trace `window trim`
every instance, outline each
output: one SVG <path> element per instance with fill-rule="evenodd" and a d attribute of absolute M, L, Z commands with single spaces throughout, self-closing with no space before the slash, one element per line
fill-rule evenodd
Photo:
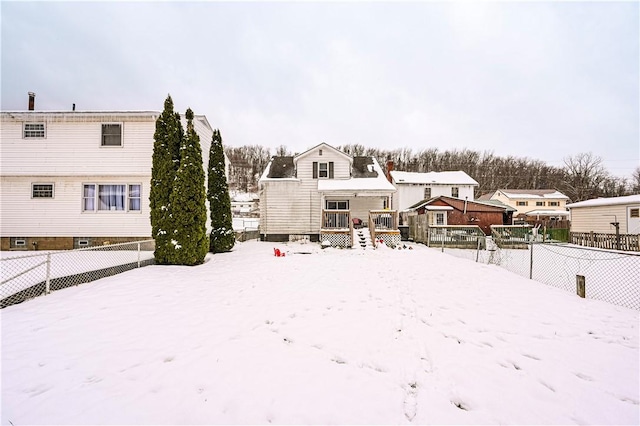
<path fill-rule="evenodd" d="M 545 206 L 545 202 L 543 201 L 536 201 L 536 206 L 539 207 L 543 207 Z"/>
<path fill-rule="evenodd" d="M 560 206 L 560 202 L 558 201 L 549 201 L 549 206 L 552 207 L 558 207 Z"/>
<path fill-rule="evenodd" d="M 346 211 L 349 210 L 349 200 L 325 200 L 325 210 L 342 210 Z M 345 208 L 339 208 L 339 203 L 343 203 L 347 207 Z M 331 208 L 329 207 L 329 203 L 335 203 L 335 208 Z"/>
<path fill-rule="evenodd" d="M 31 185 L 31 199 L 53 199 L 55 196 L 55 184 L 50 182 L 32 182 Z M 38 185 L 50 185 L 51 187 L 51 196 L 35 196 L 35 189 L 34 187 Z"/>
<path fill-rule="evenodd" d="M 521 207 L 528 206 L 528 201 L 516 201 L 516 206 Z"/>
<path fill-rule="evenodd" d="M 46 134 L 47 136 L 46 129 L 46 122 L 23 122 L 22 131 L 22 138 L 25 139 L 46 139 Z M 35 136 L 27 135 L 27 132 L 31 132 L 33 133 L 38 132 L 39 134 L 40 130 L 35 130 L 33 129 L 27 130 L 26 127 L 31 125 L 42 125 L 42 136 Z"/>
<path fill-rule="evenodd" d="M 116 182 L 102 182 L 98 183 L 92 182 L 83 182 L 81 188 L 81 212 L 91 214 L 108 214 L 113 213 L 117 214 L 136 213 L 142 213 L 142 208 L 143 188 L 142 183 Z M 125 186 L 124 203 L 124 209 L 120 210 L 107 210 L 99 208 L 100 186 Z M 131 186 L 139 186 L 139 192 L 137 197 L 131 197 Z M 139 209 L 130 209 L 131 201 L 138 198 L 139 202 Z M 93 185 L 93 194 L 91 197 L 85 196 L 85 188 Z M 85 209 L 86 204 L 85 201 L 89 199 L 93 199 L 93 209 Z"/>
<path fill-rule="evenodd" d="M 451 187 L 451 197 L 455 198 L 459 198 L 459 187 L 455 186 L 457 187 Z M 455 191 L 455 195 L 454 193 Z"/>
<path fill-rule="evenodd" d="M 123 142 L 124 126 L 122 122 L 105 122 L 101 124 L 100 141 L 100 148 L 119 148 L 123 147 L 124 143 Z M 105 144 L 105 126 L 113 126 L 115 125 L 119 126 L 120 130 L 120 145 Z"/>
<path fill-rule="evenodd" d="M 432 198 L 431 193 L 432 195 L 432 188 L 430 187 L 425 187 L 424 190 L 424 199 L 430 199 Z"/>

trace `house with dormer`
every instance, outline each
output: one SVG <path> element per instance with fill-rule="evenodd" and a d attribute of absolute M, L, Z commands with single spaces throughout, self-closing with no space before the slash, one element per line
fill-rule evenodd
<path fill-rule="evenodd" d="M 400 238 L 397 223 L 397 211 L 391 209 L 391 199 L 396 190 L 386 177 L 384 172 L 374 157 L 350 156 L 324 142 L 304 152 L 293 156 L 274 156 L 266 167 L 258 183 L 260 200 L 260 232 L 262 241 L 287 241 L 303 237 L 312 241 L 328 241 L 332 246 L 353 247 L 356 231 L 365 228 L 372 240 L 382 240 L 388 244 L 399 244 Z"/>

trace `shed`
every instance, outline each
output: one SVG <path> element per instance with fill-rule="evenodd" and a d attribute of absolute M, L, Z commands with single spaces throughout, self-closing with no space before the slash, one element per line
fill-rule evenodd
<path fill-rule="evenodd" d="M 622 234 L 640 234 L 640 194 L 637 194 L 628 196 L 592 199 L 566 205 L 570 209 L 571 219 L 571 233 L 585 232 L 606 233 L 615 233 L 615 223 L 619 223 L 619 232 Z"/>

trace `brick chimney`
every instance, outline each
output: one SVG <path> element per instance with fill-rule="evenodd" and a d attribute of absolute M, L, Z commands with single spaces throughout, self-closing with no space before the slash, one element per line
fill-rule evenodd
<path fill-rule="evenodd" d="M 386 175 L 389 182 L 392 182 L 392 178 L 390 172 L 394 170 L 394 162 L 391 160 L 387 160 L 386 165 Z"/>
<path fill-rule="evenodd" d="M 33 92 L 28 92 L 28 109 L 29 111 L 33 111 L 35 106 L 35 93 Z"/>

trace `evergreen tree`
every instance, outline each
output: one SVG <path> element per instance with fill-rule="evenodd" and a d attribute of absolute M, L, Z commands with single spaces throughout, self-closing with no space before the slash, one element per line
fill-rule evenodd
<path fill-rule="evenodd" d="M 170 247 L 168 255 L 169 263 L 183 265 L 194 265 L 203 263 L 209 245 L 206 227 L 206 203 L 205 178 L 202 160 L 202 154 L 199 137 L 195 131 L 193 123 L 194 112 L 189 108 L 186 112 L 187 126 L 185 136 L 180 147 L 180 160 L 179 167 L 176 173 L 172 191 L 170 197 L 171 212 L 174 227 L 170 234 Z"/>
<path fill-rule="evenodd" d="M 225 170 L 225 161 L 221 135 L 217 128 L 213 133 L 212 141 L 209 153 L 208 174 L 208 189 L 207 196 L 210 206 L 211 228 L 209 251 L 213 253 L 217 253 L 230 251 L 233 247 L 235 243 L 235 236 L 233 230 L 232 223 L 231 204 Z"/>
<path fill-rule="evenodd" d="M 169 264 L 168 251 L 171 239 L 168 233 L 175 228 L 172 220 L 170 199 L 176 174 L 179 164 L 179 154 L 183 131 L 178 112 L 174 113 L 174 107 L 172 99 L 169 94 L 164 103 L 164 110 L 156 121 L 156 128 L 154 136 L 154 147 L 152 161 L 152 173 L 150 185 L 150 214 L 152 229 L 152 236 L 155 241 L 155 259 L 158 264 Z"/>

